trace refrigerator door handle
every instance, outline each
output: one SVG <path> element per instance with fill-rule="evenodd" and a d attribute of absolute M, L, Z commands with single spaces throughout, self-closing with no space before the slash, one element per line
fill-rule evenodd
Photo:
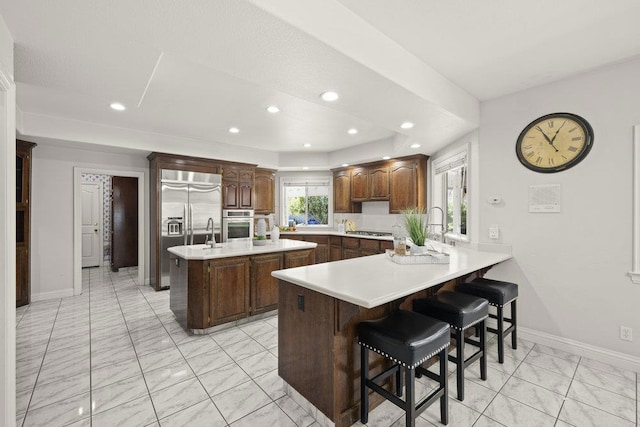
<path fill-rule="evenodd" d="M 186 216 L 187 210 L 187 204 L 184 204 L 183 211 L 183 229 L 184 243 L 185 247 L 187 245 L 187 241 L 188 227 L 189 225 L 187 221 L 187 214 Z"/>
<path fill-rule="evenodd" d="M 189 204 L 189 221 L 191 232 L 190 241 L 190 245 L 193 245 L 194 236 L 193 221 L 193 205 L 191 204 Z"/>

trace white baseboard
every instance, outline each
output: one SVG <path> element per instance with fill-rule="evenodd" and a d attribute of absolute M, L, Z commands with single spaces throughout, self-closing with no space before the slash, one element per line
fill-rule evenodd
<path fill-rule="evenodd" d="M 72 288 L 67 289 L 55 291 L 36 293 L 32 293 L 31 297 L 31 301 L 34 302 L 46 300 L 53 299 L 68 297 L 74 296 L 74 289 Z"/>
<path fill-rule="evenodd" d="M 519 338 L 565 351 L 618 367 L 636 372 L 640 372 L 640 357 L 614 351 L 584 343 L 570 339 L 518 326 L 518 334 Z"/>

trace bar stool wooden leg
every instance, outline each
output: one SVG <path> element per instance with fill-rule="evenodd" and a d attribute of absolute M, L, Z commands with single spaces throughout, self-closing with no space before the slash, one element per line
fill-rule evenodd
<path fill-rule="evenodd" d="M 368 375 L 368 369 L 369 365 L 368 350 L 362 346 L 361 349 L 361 397 L 360 401 L 361 417 L 361 423 L 365 425 L 368 421 L 368 407 L 369 409 L 368 388 L 366 387 L 366 383 Z"/>
<path fill-rule="evenodd" d="M 484 319 L 483 321 L 479 323 L 480 327 L 479 328 L 479 335 L 480 347 L 482 350 L 482 355 L 480 359 L 480 365 L 481 379 L 486 381 L 487 377 L 487 373 L 486 340 L 486 327 Z"/>
<path fill-rule="evenodd" d="M 415 378 L 415 369 L 405 368 L 406 376 L 406 395 L 405 399 L 406 411 L 406 427 L 415 427 L 416 410 L 415 403 L 415 392 L 414 388 Z"/>
<path fill-rule="evenodd" d="M 513 328 L 511 334 L 512 343 L 512 347 L 513 349 L 517 349 L 517 329 L 516 325 L 517 321 L 516 310 L 516 300 L 511 301 L 511 318 Z"/>
<path fill-rule="evenodd" d="M 448 352 L 446 349 L 441 351 L 439 355 L 440 373 L 439 380 L 440 378 L 440 387 L 444 389 L 444 393 L 440 400 L 441 423 L 447 426 L 448 422 L 448 356 Z"/>
<path fill-rule="evenodd" d="M 456 364 L 457 395 L 458 400 L 463 401 L 464 399 L 464 369 L 465 365 L 464 346 L 465 341 L 464 338 L 464 331 L 460 329 L 455 329 L 456 349 L 456 358 L 451 360 L 455 360 Z"/>
<path fill-rule="evenodd" d="M 398 397 L 402 397 L 403 393 L 402 374 L 402 370 L 400 366 L 398 366 L 396 373 L 396 394 Z"/>
<path fill-rule="evenodd" d="M 502 306 L 497 306 L 497 328 L 498 350 L 498 355 L 499 363 L 504 363 L 504 314 Z"/>

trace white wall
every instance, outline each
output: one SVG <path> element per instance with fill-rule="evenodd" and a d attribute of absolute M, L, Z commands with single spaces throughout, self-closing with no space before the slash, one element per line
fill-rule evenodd
<path fill-rule="evenodd" d="M 73 193 L 74 167 L 121 171 L 145 172 L 145 183 L 148 183 L 148 162 L 144 155 L 131 155 L 99 152 L 44 144 L 40 143 L 33 151 L 32 186 L 32 217 L 31 290 L 33 298 L 47 298 L 73 294 Z M 149 279 L 149 211 L 145 208 L 145 279 Z M 145 206 L 148 207 L 149 195 L 145 184 Z"/>
<path fill-rule="evenodd" d="M 640 356 L 640 317 L 638 309 L 640 302 L 640 286 L 632 284 L 626 274 L 632 266 L 632 127 L 640 122 L 640 58 L 550 84 L 482 103 L 479 139 L 480 183 L 479 242 L 488 242 L 487 231 L 490 224 L 499 224 L 503 243 L 512 243 L 514 259 L 493 269 L 488 276 L 517 282 L 520 286 L 519 318 L 523 327 L 634 356 Z M 592 124 L 595 135 L 594 146 L 586 159 L 572 169 L 554 174 L 541 174 L 530 171 L 520 164 L 515 153 L 516 139 L 523 128 L 537 117 L 554 112 L 568 112 L 580 115 Z M 561 213 L 547 214 L 528 214 L 528 186 L 534 184 L 561 184 Z M 619 340 L 619 325 L 631 326 L 635 332 L 635 343 Z M 494 207 L 482 201 L 493 195 L 503 197 L 503 203 Z"/>
<path fill-rule="evenodd" d="M 15 289 L 16 272 L 15 265 L 15 131 L 15 84 L 13 80 L 13 39 L 0 15 L 0 297 L 0 425 L 10 427 L 15 425 L 15 411 L 16 407 L 15 390 L 15 341 L 16 298 Z"/>

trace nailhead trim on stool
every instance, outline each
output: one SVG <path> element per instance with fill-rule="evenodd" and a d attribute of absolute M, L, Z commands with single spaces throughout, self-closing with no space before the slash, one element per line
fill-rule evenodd
<path fill-rule="evenodd" d="M 470 282 L 460 284 L 456 286 L 456 291 L 467 294 L 473 295 L 487 299 L 490 305 L 496 307 L 497 311 L 495 315 L 491 313 L 488 316 L 497 320 L 497 329 L 487 327 L 487 331 L 494 333 L 498 335 L 498 357 L 499 363 L 504 363 L 504 338 L 511 333 L 512 348 L 517 350 L 517 309 L 518 285 L 514 283 L 484 278 L 476 278 Z M 504 306 L 510 305 L 511 317 L 507 319 L 504 315 Z M 504 329 L 504 322 L 511 323 L 508 328 Z"/>
<path fill-rule="evenodd" d="M 435 319 L 405 310 L 398 310 L 387 317 L 378 320 L 361 322 L 358 326 L 358 342 L 361 347 L 361 382 L 360 386 L 361 398 L 361 421 L 364 425 L 368 422 L 369 402 L 369 388 L 405 411 L 406 426 L 415 426 L 415 420 L 419 414 L 436 401 L 440 400 L 441 422 L 446 425 L 448 421 L 447 350 L 449 343 L 449 329 L 446 323 Z M 415 381 L 416 373 L 423 374 L 439 383 L 438 388 L 416 404 L 415 399 Z M 374 351 L 394 362 L 392 366 L 372 378 L 368 378 L 369 368 L 369 351 Z M 440 371 L 438 376 L 419 365 L 438 354 L 440 365 Z M 382 387 L 382 381 L 395 374 L 395 395 Z M 400 399 L 403 393 L 402 386 L 402 369 L 405 373 L 406 395 L 404 400 Z"/>

